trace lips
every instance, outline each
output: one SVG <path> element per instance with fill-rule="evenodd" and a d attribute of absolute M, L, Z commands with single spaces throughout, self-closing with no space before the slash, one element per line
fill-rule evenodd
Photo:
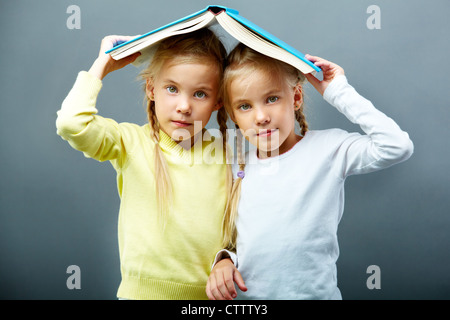
<path fill-rule="evenodd" d="M 172 120 L 172 122 L 175 126 L 180 127 L 187 127 L 191 125 L 191 123 L 189 122 L 184 121 L 180 120 Z"/>
<path fill-rule="evenodd" d="M 268 130 L 261 130 L 255 135 L 258 137 L 268 137 L 272 135 L 273 134 L 279 130 L 277 129 L 270 129 Z"/>

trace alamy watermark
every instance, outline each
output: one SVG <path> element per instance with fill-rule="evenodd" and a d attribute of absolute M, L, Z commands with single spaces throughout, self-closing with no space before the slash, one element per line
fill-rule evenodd
<path fill-rule="evenodd" d="M 75 5 L 69 5 L 71 6 L 67 7 L 66 13 L 71 15 L 67 18 L 66 23 L 66 25 L 68 29 L 72 30 L 73 29 L 81 29 L 81 10 L 79 6 Z"/>
<path fill-rule="evenodd" d="M 369 265 L 366 271 L 367 274 L 371 274 L 368 278 L 366 282 L 366 285 L 369 290 L 377 289 L 381 289 L 381 270 L 379 266 L 375 265 Z"/>
<path fill-rule="evenodd" d="M 66 272 L 68 274 L 72 274 L 67 278 L 66 282 L 66 285 L 69 290 L 80 289 L 81 289 L 81 270 L 79 266 L 75 265 L 71 265 L 67 267 Z"/>
<path fill-rule="evenodd" d="M 73 289 L 80 290 L 81 288 L 81 270 L 79 266 L 75 265 L 71 265 L 66 268 L 66 273 L 71 275 L 66 279 L 66 285 L 69 290 L 75 290 Z M 366 285 L 369 290 L 377 289 L 381 289 L 381 268 L 377 265 L 371 265 L 366 268 L 366 273 L 371 275 L 367 278 Z"/>
<path fill-rule="evenodd" d="M 184 157 L 179 158 L 177 161 L 193 164 L 239 164 L 244 163 L 244 156 L 252 147 L 257 148 L 259 158 L 271 157 L 275 159 L 279 154 L 280 139 L 279 138 L 279 130 L 259 130 L 251 129 L 245 130 L 233 128 L 226 129 L 225 137 L 219 129 L 211 128 L 203 130 L 202 121 L 194 121 L 193 126 L 194 137 L 193 152 L 186 152 Z M 188 129 L 180 128 L 173 131 L 171 138 L 176 141 L 180 142 L 189 141 L 192 134 Z M 259 173 L 263 175 L 268 175 L 276 173 L 279 167 L 276 160 L 259 167 Z M 248 157 L 245 161 L 246 165 L 256 164 L 259 161 L 254 157 Z M 202 143 L 198 143 L 201 138 Z M 224 138 L 226 143 L 224 148 Z"/>
<path fill-rule="evenodd" d="M 367 8 L 366 12 L 371 15 L 367 18 L 366 25 L 369 30 L 380 29 L 381 29 L 381 10 L 379 6 L 375 5 L 371 5 Z"/>
<path fill-rule="evenodd" d="M 66 8 L 66 13 L 71 15 L 66 19 L 66 25 L 69 30 L 77 29 L 77 30 L 81 29 L 81 8 L 77 5 L 71 5 Z M 366 25 L 369 30 L 381 29 L 381 8 L 377 5 L 371 5 L 367 8 L 366 13 L 371 15 L 366 19 Z"/>

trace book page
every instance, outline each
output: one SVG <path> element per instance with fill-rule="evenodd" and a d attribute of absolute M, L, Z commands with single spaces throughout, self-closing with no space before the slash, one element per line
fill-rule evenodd
<path fill-rule="evenodd" d="M 249 47 L 272 58 L 280 60 L 293 66 L 304 73 L 315 73 L 315 70 L 310 66 L 299 58 L 284 49 L 262 37 L 253 31 L 223 12 L 215 16 L 220 25 L 232 36 Z"/>

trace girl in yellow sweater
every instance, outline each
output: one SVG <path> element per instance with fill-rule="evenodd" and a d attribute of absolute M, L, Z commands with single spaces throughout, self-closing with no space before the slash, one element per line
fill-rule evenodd
<path fill-rule="evenodd" d="M 148 68 L 142 72 L 147 100 L 148 124 L 141 126 L 129 123 L 119 123 L 97 115 L 96 100 L 102 86 L 102 80 L 108 73 L 122 68 L 136 59 L 139 53 L 118 61 L 114 60 L 104 52 L 113 47 L 115 43 L 127 41 L 130 37 L 110 36 L 103 39 L 99 55 L 88 72 L 81 70 L 73 87 L 63 103 L 56 122 L 58 134 L 86 156 L 101 161 L 110 161 L 117 173 L 118 192 L 121 199 L 118 227 L 119 246 L 122 280 L 116 296 L 127 299 L 207 299 L 205 288 L 211 264 L 215 254 L 221 248 L 221 225 L 231 178 L 231 171 L 225 160 L 225 152 L 221 161 L 215 161 L 217 156 L 209 152 L 213 140 L 204 128 L 208 122 L 213 111 L 218 110 L 217 118 L 224 137 L 227 117 L 221 105 L 220 89 L 226 50 L 211 30 L 203 29 L 194 33 L 168 38 L 160 44 Z"/>

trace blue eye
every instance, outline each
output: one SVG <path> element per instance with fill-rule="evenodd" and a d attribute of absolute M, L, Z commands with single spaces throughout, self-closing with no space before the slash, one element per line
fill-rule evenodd
<path fill-rule="evenodd" d="M 194 93 L 194 97 L 201 99 L 207 98 L 205 97 L 207 96 L 205 92 L 202 91 L 198 91 Z"/>
<path fill-rule="evenodd" d="M 246 111 L 250 109 L 252 107 L 248 104 L 243 104 L 239 106 L 238 109 L 243 110 L 241 111 Z"/>
<path fill-rule="evenodd" d="M 166 90 L 170 93 L 172 94 L 177 93 L 177 88 L 174 86 L 170 86 L 166 87 Z"/>
<path fill-rule="evenodd" d="M 280 98 L 276 96 L 272 96 L 268 98 L 267 101 L 269 103 L 274 103 L 278 101 L 279 99 Z"/>

